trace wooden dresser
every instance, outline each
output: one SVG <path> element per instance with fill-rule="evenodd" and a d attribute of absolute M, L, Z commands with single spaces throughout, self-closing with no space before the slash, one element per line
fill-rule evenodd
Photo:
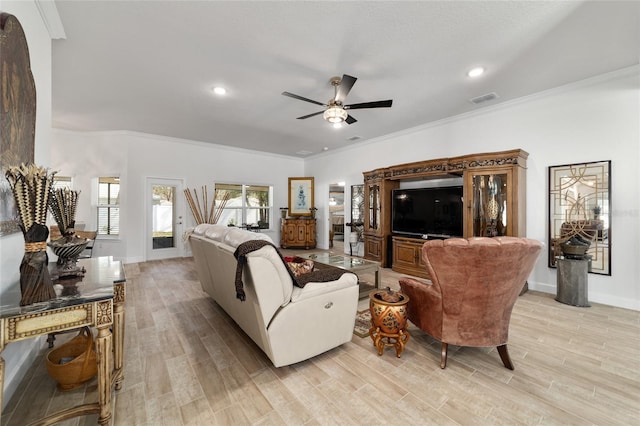
<path fill-rule="evenodd" d="M 302 218 L 290 217 L 281 219 L 281 237 L 280 246 L 283 248 L 300 248 L 311 249 L 316 247 L 316 222 L 315 218 Z"/>

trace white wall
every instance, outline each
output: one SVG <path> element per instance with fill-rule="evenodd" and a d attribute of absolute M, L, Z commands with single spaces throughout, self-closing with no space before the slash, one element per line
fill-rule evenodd
<path fill-rule="evenodd" d="M 328 210 L 328 184 L 338 181 L 346 181 L 345 200 L 350 198 L 349 185 L 363 183 L 362 172 L 391 165 L 437 158 L 521 148 L 529 153 L 527 176 L 527 236 L 548 243 L 548 181 L 548 166 L 604 160 L 612 160 L 612 276 L 589 274 L 589 301 L 640 310 L 640 233 L 639 220 L 640 172 L 640 78 L 639 67 L 634 67 L 495 107 L 487 107 L 474 113 L 417 128 L 307 160 L 304 174 L 315 177 L 316 204 L 326 219 Z M 531 289 L 556 293 L 556 270 L 547 267 L 547 254 L 542 253 L 529 283 Z M 326 233 L 326 224 L 322 221 L 317 232 L 321 239 Z M 350 217 L 350 205 L 347 201 L 344 216 Z"/>
<path fill-rule="evenodd" d="M 350 199 L 350 185 L 362 183 L 362 172 L 401 163 L 475 153 L 521 148 L 530 153 L 527 174 L 527 236 L 547 242 L 548 186 L 546 181 L 549 165 L 606 160 L 612 160 L 612 276 L 589 274 L 589 297 L 591 301 L 640 310 L 640 268 L 636 259 L 640 258 L 638 193 L 640 175 L 636 166 L 640 164 L 639 103 L 640 84 L 638 66 L 494 107 L 486 107 L 474 113 L 423 126 L 337 151 L 322 154 L 305 161 L 200 143 L 127 132 L 81 133 L 55 130 L 53 134 L 52 164 L 62 175 L 73 175 L 75 188 L 89 195 L 91 178 L 104 173 L 121 175 L 125 190 L 121 202 L 126 223 L 122 225 L 122 239 L 98 248 L 97 254 L 112 254 L 127 261 L 144 260 L 144 227 L 143 202 L 144 180 L 146 176 L 184 179 L 187 187 L 196 188 L 217 182 L 242 182 L 273 185 L 275 198 L 273 224 L 277 223 L 278 207 L 287 205 L 287 177 L 292 176 L 314 176 L 319 246 L 327 249 L 329 222 L 328 197 L 330 183 L 346 181 L 345 198 Z M 530 288 L 551 293 L 556 291 L 556 270 L 546 267 L 546 254 L 542 254 L 530 280 Z M 78 220 L 91 222 L 82 215 L 89 210 L 88 204 L 78 210 Z M 350 204 L 345 204 L 345 217 L 350 218 Z M 279 237 L 276 229 L 272 236 L 277 241 Z"/>
<path fill-rule="evenodd" d="M 41 166 L 48 166 L 50 157 L 51 123 L 51 39 L 35 3 L 31 1 L 2 1 L 1 11 L 16 16 L 24 30 L 29 48 L 31 67 L 35 79 L 37 98 L 35 145 L 35 163 Z M 20 299 L 19 274 L 19 266 L 24 253 L 24 240 L 21 233 L 0 237 L 0 305 L 7 304 Z M 9 401 L 16 387 L 37 354 L 42 339 L 31 339 L 9 344 L 2 353 L 5 363 L 5 380 L 3 406 Z"/>
<path fill-rule="evenodd" d="M 121 236 L 116 240 L 98 239 L 92 255 L 111 255 L 128 263 L 145 260 L 145 183 L 147 177 L 159 178 L 182 179 L 186 188 L 199 190 L 206 185 L 211 198 L 214 182 L 272 185 L 274 189 L 274 207 L 271 221 L 272 231 L 266 231 L 277 244 L 279 240 L 279 207 L 287 205 L 288 177 L 303 175 L 304 162 L 300 159 L 261 153 L 216 145 L 131 132 L 77 132 L 54 130 L 52 146 L 52 168 L 62 175 L 72 177 L 74 189 L 81 191 L 76 220 L 87 223 L 86 229 L 96 229 L 96 219 L 90 203 L 93 198 L 92 181 L 99 176 L 120 176 Z M 185 213 L 187 227 L 194 225 L 194 220 L 187 206 Z M 179 193 L 180 201 L 184 201 L 184 195 Z"/>

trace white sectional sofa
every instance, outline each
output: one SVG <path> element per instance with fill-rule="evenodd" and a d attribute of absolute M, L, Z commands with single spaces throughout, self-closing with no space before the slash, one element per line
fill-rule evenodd
<path fill-rule="evenodd" d="M 189 240 L 203 290 L 211 296 L 264 352 L 277 368 L 305 360 L 336 347 L 351 340 L 358 301 L 357 275 L 345 272 L 339 279 L 328 282 L 308 282 L 303 288 L 295 286 L 286 265 L 273 246 L 268 245 L 247 254 L 242 279 L 246 300 L 242 301 L 237 298 L 235 282 L 237 261 L 233 253 L 245 241 L 260 239 L 273 243 L 267 235 L 219 225 L 202 224 L 197 226 L 189 236 Z"/>

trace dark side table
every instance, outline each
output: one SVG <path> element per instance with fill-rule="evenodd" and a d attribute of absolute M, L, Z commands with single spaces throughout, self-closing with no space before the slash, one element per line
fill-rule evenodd
<path fill-rule="evenodd" d="M 557 258 L 557 295 L 555 300 L 562 303 L 574 306 L 583 307 L 590 307 L 588 300 L 588 279 L 589 259 L 583 259 L 579 260 L 573 259 Z"/>

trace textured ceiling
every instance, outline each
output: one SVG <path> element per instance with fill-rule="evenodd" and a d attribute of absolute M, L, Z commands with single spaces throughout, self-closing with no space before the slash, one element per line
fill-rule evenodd
<path fill-rule="evenodd" d="M 53 127 L 84 131 L 129 130 L 289 155 L 302 151 L 312 154 L 345 146 L 637 64 L 640 50 L 640 2 L 521 2 L 517 1 L 329 2 L 86 1 L 57 1 L 57 6 L 67 38 L 53 41 Z M 296 117 L 320 111 L 322 107 L 280 95 L 287 91 L 325 103 L 334 95 L 328 79 L 344 73 L 359 77 L 345 103 L 393 99 L 393 108 L 351 111 L 358 122 L 336 130 L 319 116 L 297 121 Z M 468 99 L 495 91 L 500 98 L 477 106 Z M 484 66 L 487 71 L 481 78 L 471 79 L 465 75 L 472 66 Z M 214 85 L 225 85 L 229 94 L 219 98 L 209 92 Z M 346 140 L 359 135 L 358 142 Z"/>

